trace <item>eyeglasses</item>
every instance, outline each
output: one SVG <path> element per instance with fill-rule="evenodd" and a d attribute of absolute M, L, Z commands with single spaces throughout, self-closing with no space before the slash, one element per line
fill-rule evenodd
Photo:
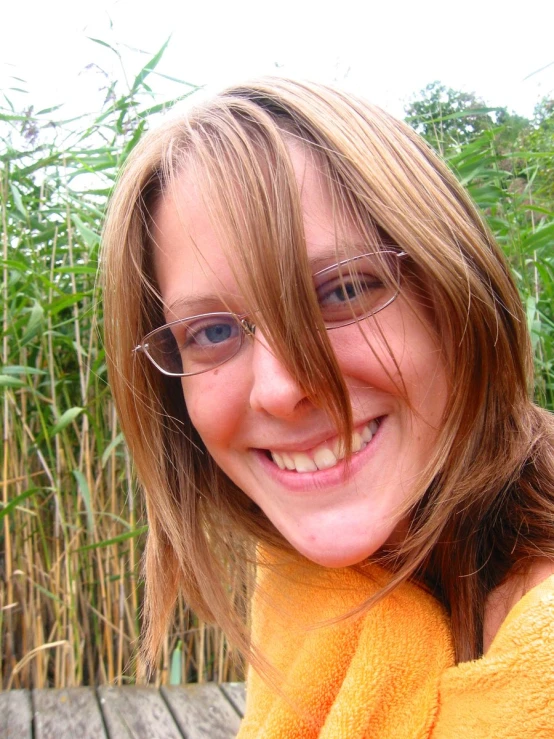
<path fill-rule="evenodd" d="M 238 354 L 243 344 L 245 334 L 253 338 L 255 331 L 255 324 L 248 320 L 248 314 L 239 315 L 229 312 L 216 312 L 184 318 L 171 322 L 148 333 L 134 351 L 144 353 L 157 369 L 168 376 L 181 377 L 199 374 L 218 367 Z M 373 315 L 390 305 L 400 293 L 400 260 L 406 253 L 385 250 L 352 257 L 315 273 L 313 277 L 315 289 L 323 320 L 328 330 L 346 326 Z"/>

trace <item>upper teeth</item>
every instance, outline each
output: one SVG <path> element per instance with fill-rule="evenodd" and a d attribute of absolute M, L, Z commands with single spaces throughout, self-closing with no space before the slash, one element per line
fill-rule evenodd
<path fill-rule="evenodd" d="M 280 451 L 278 452 L 270 450 L 271 456 L 276 465 L 281 469 L 293 470 L 300 473 L 327 469 L 334 466 L 345 457 L 344 445 L 338 439 L 324 443 L 309 452 Z M 372 420 L 359 431 L 353 433 L 351 446 L 352 452 L 356 453 L 365 447 L 371 440 L 379 425 L 377 420 Z"/>

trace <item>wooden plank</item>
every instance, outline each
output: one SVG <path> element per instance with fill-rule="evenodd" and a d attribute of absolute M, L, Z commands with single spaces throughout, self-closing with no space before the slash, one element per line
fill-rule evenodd
<path fill-rule="evenodd" d="M 171 710 L 182 732 L 187 739 L 234 739 L 240 727 L 240 719 L 233 707 L 219 689 L 217 685 L 212 683 L 204 683 L 170 687 L 162 687 L 161 691 Z"/>
<path fill-rule="evenodd" d="M 32 739 L 32 719 L 31 698 L 28 690 L 13 690 L 0 693 L 0 737 L 3 739 Z"/>
<path fill-rule="evenodd" d="M 35 739 L 103 739 L 106 735 L 102 718 L 95 691 L 90 687 L 77 687 L 69 689 L 34 689 L 32 695 Z"/>
<path fill-rule="evenodd" d="M 107 687 L 101 687 L 97 689 L 109 739 L 182 739 L 182 735 L 177 726 L 166 704 L 159 691 L 152 687 L 133 686 L 121 688 Z"/>
<path fill-rule="evenodd" d="M 246 684 L 243 682 L 236 682 L 232 683 L 225 683 L 220 685 L 220 688 L 233 706 L 241 718 L 244 716 L 246 703 Z"/>

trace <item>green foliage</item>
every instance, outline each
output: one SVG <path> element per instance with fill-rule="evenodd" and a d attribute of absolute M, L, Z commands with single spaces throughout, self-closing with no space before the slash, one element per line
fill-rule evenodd
<path fill-rule="evenodd" d="M 535 187 L 538 196 L 550 204 L 554 203 L 554 98 L 545 98 L 536 106 L 532 123 L 524 133 L 522 143 L 526 150 L 534 153 L 537 163 L 537 179 Z"/>
<path fill-rule="evenodd" d="M 526 308 L 535 354 L 536 378 L 535 386 L 537 401 L 554 410 L 554 101 L 545 98 L 538 107 L 532 121 L 502 109 L 494 111 L 494 117 L 474 95 L 448 89 L 439 83 L 432 83 L 408 106 L 409 121 L 447 161 L 480 209 L 508 258 Z"/>
<path fill-rule="evenodd" d="M 0 570 L 0 688 L 131 681 L 141 676 L 140 665 L 135 664 L 135 647 L 138 639 L 141 590 L 139 563 L 146 528 L 141 503 L 136 499 L 131 467 L 116 420 L 106 380 L 105 356 L 100 337 L 102 314 L 96 285 L 100 236 L 106 200 L 120 166 L 157 114 L 197 89 L 174 79 L 175 99 L 162 101 L 149 86 L 166 45 L 141 68 L 125 89 L 121 82 L 109 85 L 104 107 L 96 114 L 65 121 L 60 108 L 18 110 L 8 90 L 0 111 L 0 200 L 2 231 L 2 360 L 0 382 L 4 436 L 0 509 Z M 186 645 L 178 653 L 183 675 L 194 677 L 212 661 L 214 650 L 225 656 L 217 664 L 222 673 L 206 673 L 206 677 L 235 677 L 227 659 L 224 639 L 217 631 L 208 632 L 182 603 L 176 629 Z M 195 641 L 200 629 L 207 656 L 203 662 Z M 172 645 L 167 641 L 165 660 Z"/>
<path fill-rule="evenodd" d="M 481 133 L 489 129 L 494 125 L 493 110 L 487 107 L 475 94 L 454 90 L 436 81 L 426 86 L 405 108 L 406 118 L 415 130 L 442 153 L 451 149 L 468 143 Z"/>

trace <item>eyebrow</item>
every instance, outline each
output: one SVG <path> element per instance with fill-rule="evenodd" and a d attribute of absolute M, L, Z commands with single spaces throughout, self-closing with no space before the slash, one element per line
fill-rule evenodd
<path fill-rule="evenodd" d="M 363 242 L 357 243 L 349 242 L 347 245 L 341 244 L 330 246 L 313 258 L 308 260 L 311 266 L 312 275 L 328 267 L 332 266 L 352 257 L 361 256 L 379 251 L 381 245 L 372 246 Z"/>
<path fill-rule="evenodd" d="M 314 274 L 326 267 L 337 263 L 350 256 L 344 248 L 337 247 L 332 247 L 312 259 L 309 259 L 312 269 L 312 274 Z"/>
<path fill-rule="evenodd" d="M 197 294 L 190 296 L 178 298 L 169 305 L 163 308 L 167 319 L 168 314 L 188 313 L 187 315 L 191 315 L 222 311 L 222 305 L 224 306 L 226 302 L 223 295 L 220 296 L 212 294 Z"/>

